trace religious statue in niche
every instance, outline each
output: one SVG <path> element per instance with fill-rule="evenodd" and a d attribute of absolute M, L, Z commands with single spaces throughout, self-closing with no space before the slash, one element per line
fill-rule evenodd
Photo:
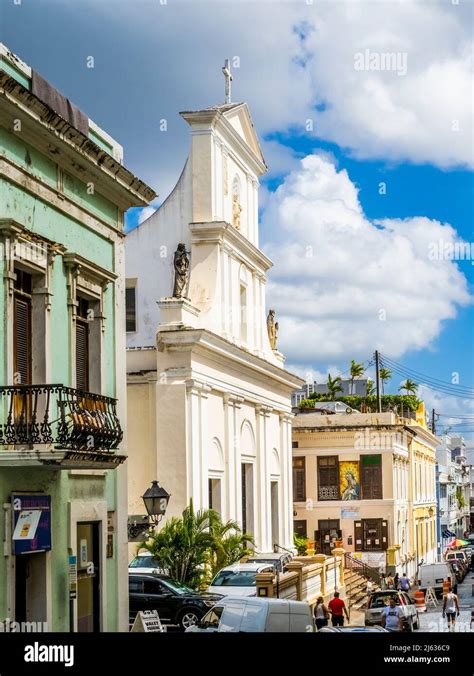
<path fill-rule="evenodd" d="M 185 248 L 185 243 L 179 243 L 176 251 L 174 254 L 174 268 L 175 274 L 173 296 L 175 298 L 183 298 L 186 291 L 189 278 L 189 269 L 190 263 L 188 253 Z"/>
<path fill-rule="evenodd" d="M 270 345 L 273 351 L 277 349 L 277 342 L 279 326 L 278 322 L 275 321 L 275 310 L 270 309 L 267 316 L 267 329 Z"/>
<path fill-rule="evenodd" d="M 234 179 L 232 189 L 232 222 L 235 228 L 239 230 L 241 224 L 240 217 L 242 210 L 240 202 L 240 183 L 237 175 Z"/>
<path fill-rule="evenodd" d="M 236 229 L 240 230 L 240 216 L 242 208 L 239 202 L 239 198 L 237 194 L 234 194 L 232 200 L 232 206 L 233 224 Z"/>

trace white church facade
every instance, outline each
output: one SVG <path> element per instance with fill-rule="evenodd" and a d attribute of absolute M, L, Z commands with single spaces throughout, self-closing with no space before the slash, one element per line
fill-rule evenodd
<path fill-rule="evenodd" d="M 158 210 L 126 236 L 129 514 L 143 514 L 141 496 L 154 478 L 171 494 L 166 517 L 179 515 L 192 498 L 195 508 L 216 508 L 225 520 L 237 520 L 244 531 L 254 535 L 258 551 L 271 551 L 274 545 L 293 547 L 292 445 L 291 440 L 291 392 L 301 386 L 302 380 L 284 369 L 284 360 L 276 346 L 278 325 L 265 308 L 265 281 L 271 262 L 258 247 L 258 179 L 267 169 L 246 103 L 228 103 L 206 109 L 180 113 L 191 127 L 191 150 L 177 185 Z"/>

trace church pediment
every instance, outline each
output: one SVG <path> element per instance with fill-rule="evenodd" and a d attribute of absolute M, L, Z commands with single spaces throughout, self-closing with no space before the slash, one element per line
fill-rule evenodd
<path fill-rule="evenodd" d="M 251 150 L 259 159 L 265 165 L 265 161 L 263 155 L 248 107 L 246 103 L 242 103 L 225 111 L 223 115 L 232 126 L 237 133 Z"/>
<path fill-rule="evenodd" d="M 182 111 L 180 114 L 190 125 L 195 130 L 203 131 L 212 127 L 219 129 L 225 134 L 225 129 L 230 130 L 244 147 L 246 151 L 254 160 L 259 168 L 258 173 L 264 173 L 267 169 L 265 161 L 253 123 L 248 106 L 245 102 L 240 103 L 234 103 L 217 105 L 205 109 L 193 111 Z"/>

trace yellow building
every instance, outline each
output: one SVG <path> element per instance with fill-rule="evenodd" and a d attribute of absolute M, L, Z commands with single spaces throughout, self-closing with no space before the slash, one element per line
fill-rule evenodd
<path fill-rule="evenodd" d="M 377 413 L 347 413 L 327 415 L 312 411 L 298 413 L 293 422 L 293 472 L 294 528 L 296 533 L 315 541 L 315 550 L 328 554 L 337 540 L 342 540 L 343 548 L 355 557 L 375 567 L 414 576 L 420 562 L 430 563 L 436 561 L 436 521 L 435 450 L 439 441 L 426 427 L 423 403 L 413 418 L 402 418 L 391 412 Z"/>

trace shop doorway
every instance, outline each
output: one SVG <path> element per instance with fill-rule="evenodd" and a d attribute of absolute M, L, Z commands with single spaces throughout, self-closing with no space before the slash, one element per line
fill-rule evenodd
<path fill-rule="evenodd" d="M 46 592 L 47 588 L 47 557 L 46 552 L 28 554 L 20 554 L 15 557 L 15 622 L 38 622 L 46 623 L 47 619 L 47 596 Z"/>
<path fill-rule="evenodd" d="M 77 632 L 97 632 L 101 631 L 100 622 L 101 612 L 100 589 L 100 533 L 101 525 L 99 522 L 77 523 Z"/>

